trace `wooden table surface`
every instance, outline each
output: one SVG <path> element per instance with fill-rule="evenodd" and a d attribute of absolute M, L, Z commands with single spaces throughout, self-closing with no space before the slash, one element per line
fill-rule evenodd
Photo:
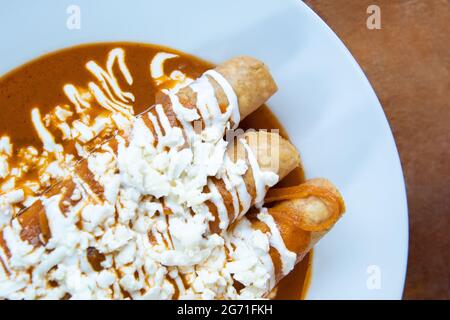
<path fill-rule="evenodd" d="M 448 0 L 304 0 L 308 5 L 328 23 L 350 50 L 368 77 L 381 102 L 395 137 L 401 160 L 407 185 L 410 231 L 408 269 L 404 294 L 404 299 L 450 299 L 450 246 L 449 242 L 450 234 L 449 208 L 450 188 L 449 136 L 450 128 L 450 100 L 448 95 L 450 90 L 450 5 Z M 366 9 L 371 5 L 378 5 L 381 13 L 381 29 L 368 30 L 365 22 L 369 16 Z"/>

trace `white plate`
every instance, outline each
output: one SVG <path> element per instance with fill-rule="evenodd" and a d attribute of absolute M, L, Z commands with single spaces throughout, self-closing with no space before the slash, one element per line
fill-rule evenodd
<path fill-rule="evenodd" d="M 324 176 L 332 180 L 341 190 L 347 205 L 347 214 L 317 246 L 314 258 L 312 283 L 307 297 L 311 299 L 398 299 L 402 296 L 407 260 L 408 226 L 405 190 L 401 167 L 392 134 L 380 104 L 364 74 L 345 47 L 319 17 L 300 1 L 257 0 L 235 1 L 195 1 L 112 1 L 108 0 L 32 1 L 4 1 L 0 15 L 0 74 L 44 53 L 80 43 L 124 40 L 164 44 L 218 62 L 236 55 L 249 54 L 264 60 L 272 70 L 281 90 L 269 102 L 301 152 L 308 177 Z M 74 4 L 81 8 L 81 30 L 66 29 L 67 7 Z"/>

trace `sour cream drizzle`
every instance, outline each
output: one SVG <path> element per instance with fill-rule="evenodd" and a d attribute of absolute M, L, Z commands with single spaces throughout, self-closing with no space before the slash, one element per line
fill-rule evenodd
<path fill-rule="evenodd" d="M 218 217 L 220 221 L 219 226 L 221 230 L 222 230 L 226 229 L 229 225 L 230 222 L 228 217 L 228 213 L 224 203 L 223 199 L 214 183 L 210 180 L 208 182 L 208 187 L 211 193 L 211 200 L 216 207 L 218 213 Z"/>
<path fill-rule="evenodd" d="M 44 149 L 48 151 L 49 152 L 55 153 L 62 152 L 62 149 L 63 150 L 61 145 L 55 143 L 55 140 L 53 136 L 47 129 L 44 125 L 42 121 L 40 112 L 38 108 L 33 108 L 31 112 L 32 121 L 37 133 L 43 144 Z"/>
<path fill-rule="evenodd" d="M 246 151 L 248 160 L 252 169 L 253 177 L 256 191 L 255 204 L 259 209 L 263 204 L 266 188 L 271 187 L 277 183 L 279 179 L 278 175 L 270 171 L 263 172 L 260 168 L 257 160 L 252 151 L 247 143 L 244 139 L 240 139 L 240 142 L 244 147 Z"/>
<path fill-rule="evenodd" d="M 257 216 L 258 219 L 263 222 L 269 227 L 270 231 L 270 245 L 276 249 L 279 252 L 282 264 L 282 269 L 283 275 L 287 275 L 294 268 L 296 261 L 297 257 L 295 253 L 287 249 L 287 248 L 282 238 L 279 230 L 272 216 L 268 212 L 266 208 L 263 208 Z"/>
<path fill-rule="evenodd" d="M 133 84 L 133 79 L 125 63 L 125 54 L 122 48 L 116 48 L 109 53 L 107 59 L 107 71 L 103 70 L 95 61 L 90 61 L 86 64 L 86 68 L 95 76 L 100 83 L 103 90 L 102 90 L 105 94 L 113 103 L 113 104 L 131 111 L 132 110 L 132 106 L 128 104 L 131 100 L 132 103 L 135 99 L 133 94 L 129 92 L 123 92 L 120 87 L 117 79 L 114 75 L 113 70 L 114 63 L 117 61 L 120 70 L 129 85 Z M 111 93 L 110 87 L 112 91 Z"/>
<path fill-rule="evenodd" d="M 165 77 L 164 76 L 164 62 L 169 59 L 173 58 L 178 57 L 178 55 L 170 53 L 162 52 L 158 52 L 153 58 L 150 64 L 150 73 L 152 78 L 157 80 L 157 84 L 158 84 L 165 80 L 161 78 Z"/>
<path fill-rule="evenodd" d="M 228 106 L 227 112 L 230 112 L 233 123 L 233 129 L 237 128 L 239 124 L 240 120 L 240 116 L 238 104 L 238 100 L 236 94 L 231 86 L 225 78 L 221 74 L 214 70 L 209 70 L 205 72 L 205 75 L 211 76 L 221 87 L 225 94 L 228 100 L 229 108 Z"/>

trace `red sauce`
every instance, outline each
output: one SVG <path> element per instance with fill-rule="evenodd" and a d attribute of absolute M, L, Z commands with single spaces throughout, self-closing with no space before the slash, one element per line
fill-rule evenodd
<path fill-rule="evenodd" d="M 70 83 L 78 87 L 86 88 L 88 82 L 95 80 L 85 67 L 86 61 L 93 60 L 102 65 L 106 62 L 109 51 L 120 46 L 125 50 L 125 61 L 134 81 L 132 85 L 128 85 L 123 78 L 119 78 L 119 85 L 126 90 L 132 92 L 135 97 L 135 113 L 137 114 L 145 110 L 154 103 L 156 90 L 150 76 L 149 65 L 154 55 L 161 51 L 177 53 L 180 58 L 167 60 L 165 64 L 165 71 L 168 75 L 172 70 L 179 70 L 192 78 L 196 78 L 215 65 L 196 57 L 165 47 L 136 43 L 98 43 L 78 46 L 51 53 L 30 62 L 4 75 L 0 80 L 0 108 L 2 112 L 0 119 L 0 135 L 9 135 L 16 151 L 21 147 L 31 145 L 40 150 L 42 146 L 33 126 L 30 113 L 32 108 L 39 107 L 41 114 L 45 114 L 58 105 L 71 104 L 62 89 L 65 84 Z M 279 283 L 276 299 L 299 299 L 303 298 L 308 288 L 311 269 L 311 254 L 308 254 L 304 260 L 299 263 L 291 273 Z M 268 129 L 279 129 L 282 136 L 288 138 L 287 134 L 280 123 L 267 106 L 263 106 L 242 122 L 241 128 Z M 300 167 L 282 181 L 280 185 L 295 185 L 304 181 L 304 173 Z M 101 108 L 93 106 L 93 113 L 103 112 Z M 64 144 L 62 137 L 56 137 L 57 143 Z"/>

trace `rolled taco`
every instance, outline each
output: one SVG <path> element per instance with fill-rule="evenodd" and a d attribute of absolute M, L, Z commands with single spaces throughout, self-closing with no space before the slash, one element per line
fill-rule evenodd
<path fill-rule="evenodd" d="M 274 205 L 268 209 L 266 214 L 262 215 L 254 213 L 248 216 L 254 229 L 270 234 L 271 242 L 270 255 L 273 263 L 275 276 L 275 284 L 290 272 L 295 264 L 303 259 L 313 247 L 334 225 L 341 217 L 345 211 L 344 200 L 335 186 L 328 180 L 321 178 L 308 180 L 299 186 L 275 189 L 269 190 L 265 201 L 269 206 L 272 202 Z M 270 286 L 269 291 L 274 288 Z"/>
<path fill-rule="evenodd" d="M 232 166 L 224 166 L 227 170 L 220 178 L 210 177 L 209 190 L 221 195 L 214 202 L 210 201 L 207 204 L 216 218 L 210 225 L 211 232 L 219 232 L 226 229 L 234 222 L 245 214 L 253 205 L 262 205 L 266 191 L 300 164 L 300 158 L 299 154 L 293 145 L 278 134 L 265 131 L 254 131 L 238 136 L 234 142 L 228 146 L 226 163 L 233 164 Z M 247 170 L 240 178 L 233 173 L 233 166 L 240 162 L 245 163 Z"/>

